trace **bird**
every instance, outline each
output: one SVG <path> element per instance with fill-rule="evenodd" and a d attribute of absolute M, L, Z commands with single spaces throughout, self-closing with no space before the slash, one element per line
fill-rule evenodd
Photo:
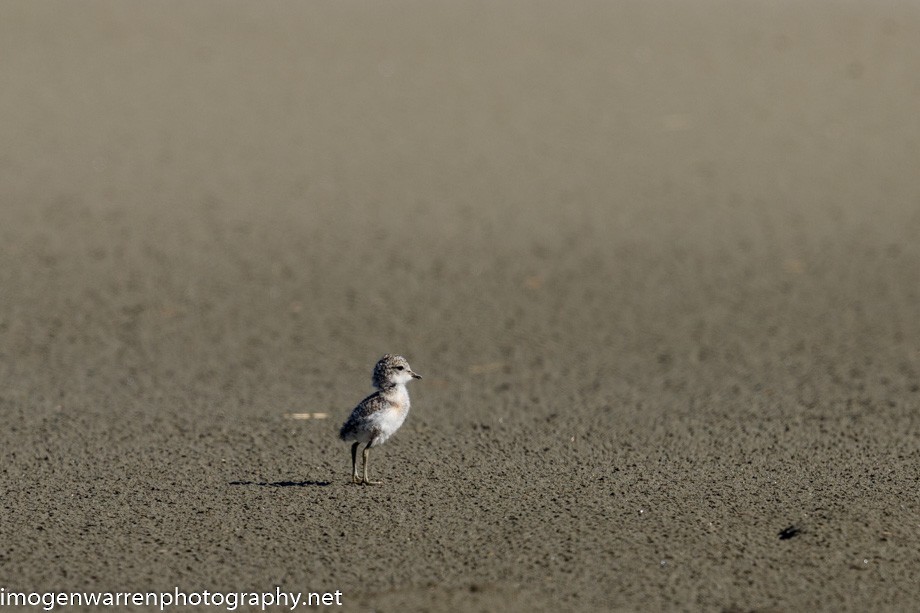
<path fill-rule="evenodd" d="M 410 401 L 406 385 L 412 379 L 422 379 L 422 376 L 412 370 L 407 360 L 400 355 L 386 353 L 375 365 L 372 376 L 372 384 L 377 390 L 358 404 L 340 429 L 339 437 L 346 442 L 354 441 L 351 448 L 352 462 L 352 483 L 364 485 L 379 485 L 380 481 L 370 481 L 368 477 L 368 455 L 370 449 L 386 442 L 404 423 L 410 408 Z M 359 476 L 357 466 L 357 451 L 361 443 L 365 444 L 363 451 L 363 476 Z"/>

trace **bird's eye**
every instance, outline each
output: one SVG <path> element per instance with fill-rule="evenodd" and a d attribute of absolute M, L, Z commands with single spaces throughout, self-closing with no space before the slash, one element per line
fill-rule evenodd
<path fill-rule="evenodd" d="M 396 370 L 401 371 L 405 370 L 403 366 L 398 366 L 397 365 Z"/>

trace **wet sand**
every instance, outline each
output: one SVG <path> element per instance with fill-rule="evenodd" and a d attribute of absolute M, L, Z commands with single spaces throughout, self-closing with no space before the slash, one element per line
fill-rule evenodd
<path fill-rule="evenodd" d="M 920 602 L 920 125 L 920 8 L 910 2 L 637 2 L 398 2 L 2 3 L 0 13 L 0 272 L 0 578 L 8 591 L 341 591 L 347 611 L 906 610 Z M 349 484 L 349 449 L 335 435 L 351 408 L 368 393 L 371 367 L 384 352 L 402 352 L 426 379 L 411 384 L 413 411 L 395 438 L 371 454 L 372 489 Z"/>

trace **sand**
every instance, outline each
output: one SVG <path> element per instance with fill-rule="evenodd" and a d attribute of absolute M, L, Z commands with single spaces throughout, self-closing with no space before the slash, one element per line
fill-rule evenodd
<path fill-rule="evenodd" d="M 0 578 L 6 591 L 335 592 L 350 611 L 699 611 L 906 610 L 920 599 L 920 10 L 914 2 L 639 1 L 615 2 L 22 2 L 0 3 Z M 413 411 L 396 437 L 370 455 L 375 488 L 351 485 L 349 447 L 337 439 L 338 426 L 370 389 L 371 366 L 384 352 L 402 353 L 425 378 L 411 384 Z"/>

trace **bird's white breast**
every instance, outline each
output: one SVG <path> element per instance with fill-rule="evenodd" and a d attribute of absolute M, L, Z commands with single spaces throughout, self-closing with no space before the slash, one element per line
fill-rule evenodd
<path fill-rule="evenodd" d="M 405 386 L 398 386 L 387 396 L 390 406 L 374 415 L 374 425 L 378 429 L 379 433 L 377 444 L 381 444 L 393 434 L 404 422 L 409 412 L 410 404 L 408 393 Z"/>

